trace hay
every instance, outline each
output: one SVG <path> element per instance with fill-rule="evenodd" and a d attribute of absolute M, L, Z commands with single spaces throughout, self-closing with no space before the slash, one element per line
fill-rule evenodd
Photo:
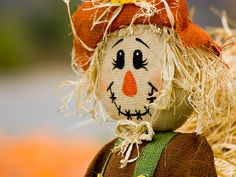
<path fill-rule="evenodd" d="M 152 126 L 150 122 L 143 121 L 138 124 L 133 121 L 125 120 L 119 120 L 116 129 L 116 133 L 119 138 L 123 140 L 118 144 L 112 150 L 113 153 L 117 153 L 121 155 L 122 159 L 120 162 L 121 164 L 121 168 L 122 168 L 126 167 L 128 163 L 131 163 L 136 161 L 139 157 L 140 156 L 139 145 L 143 143 L 143 141 L 152 141 L 152 139 L 155 134 L 152 128 Z M 133 149 L 136 147 L 138 154 L 135 158 L 130 159 L 131 153 Z"/>
<path fill-rule="evenodd" d="M 234 110 L 230 113 L 228 117 L 224 119 L 219 119 L 212 122 L 208 124 L 207 128 L 204 132 L 204 135 L 207 137 L 208 141 L 212 148 L 214 152 L 216 169 L 219 177 L 236 177 L 236 107 Z M 233 91 L 236 97 L 236 92 L 235 88 L 236 84 L 236 38 L 232 36 L 236 36 L 236 29 L 230 29 L 228 22 L 227 14 L 224 12 L 219 14 L 218 10 L 213 8 L 214 12 L 218 14 L 217 15 L 222 17 L 222 21 L 223 27 L 221 28 L 217 27 L 208 27 L 207 30 L 214 37 L 217 42 L 223 46 L 223 55 L 224 61 L 226 61 L 230 68 L 230 73 L 233 77 L 234 90 Z M 179 130 L 185 132 L 193 132 L 196 125 L 196 121 L 190 120 Z M 235 24 L 231 18 L 231 24 Z"/>

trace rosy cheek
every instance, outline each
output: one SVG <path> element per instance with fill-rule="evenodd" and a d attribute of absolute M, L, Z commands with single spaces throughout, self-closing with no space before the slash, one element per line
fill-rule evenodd
<path fill-rule="evenodd" d="M 108 86 L 110 85 L 105 82 L 101 82 L 103 83 L 100 83 L 100 92 L 103 93 L 107 92 L 107 90 Z"/>
<path fill-rule="evenodd" d="M 158 90 L 162 90 L 163 88 L 163 84 L 161 72 L 155 72 L 153 75 L 151 83 L 152 81 L 153 83 L 158 89 Z"/>

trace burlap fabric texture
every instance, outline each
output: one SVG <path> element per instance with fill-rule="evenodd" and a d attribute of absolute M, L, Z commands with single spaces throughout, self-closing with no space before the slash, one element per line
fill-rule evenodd
<path fill-rule="evenodd" d="M 163 151 L 154 176 L 157 177 L 217 177 L 216 170 L 215 170 L 213 153 L 211 148 L 204 137 L 193 133 L 191 134 L 179 134 L 174 138 L 170 142 Z M 129 164 L 125 168 L 121 169 L 120 166 L 120 161 L 121 159 L 119 155 L 113 154 L 110 159 L 106 168 L 104 177 L 133 177 L 134 170 L 136 165 L 136 162 Z M 114 146 L 114 143 L 118 140 L 114 140 L 103 147 L 93 160 L 88 169 L 85 177 L 96 177 L 100 173 L 109 153 Z M 147 143 L 143 143 L 140 147 L 141 154 Z M 132 157 L 135 157 L 137 155 L 137 151 L 134 149 L 132 153 Z"/>

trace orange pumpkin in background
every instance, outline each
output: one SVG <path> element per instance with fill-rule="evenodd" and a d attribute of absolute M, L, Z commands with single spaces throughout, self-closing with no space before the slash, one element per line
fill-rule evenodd
<path fill-rule="evenodd" d="M 73 139 L 67 140 L 58 138 L 54 136 L 36 136 L 38 135 L 29 137 L 16 139 L 9 137 L 0 137 L 0 176 L 3 177 L 81 177 L 83 176 L 88 165 L 92 158 L 95 154 L 99 147 L 95 142 L 90 142 L 83 140 Z"/>

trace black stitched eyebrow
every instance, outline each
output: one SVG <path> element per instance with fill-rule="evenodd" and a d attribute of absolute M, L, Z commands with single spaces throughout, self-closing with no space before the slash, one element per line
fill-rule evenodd
<path fill-rule="evenodd" d="M 146 46 L 146 47 L 150 49 L 150 47 L 143 41 L 139 38 L 136 38 L 136 41 L 141 43 Z"/>
<path fill-rule="evenodd" d="M 112 48 L 113 48 L 124 40 L 125 39 L 121 39 L 115 43 Z"/>

